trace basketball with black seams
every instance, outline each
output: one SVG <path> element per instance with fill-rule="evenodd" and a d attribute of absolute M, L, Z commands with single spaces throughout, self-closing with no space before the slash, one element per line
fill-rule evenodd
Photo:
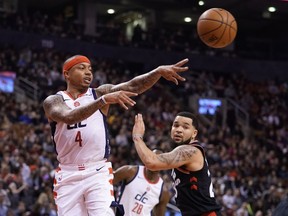
<path fill-rule="evenodd" d="M 222 48 L 226 47 L 231 44 L 234 40 L 237 34 L 237 23 L 233 15 L 228 11 L 224 9 L 220 8 L 211 8 L 202 13 L 199 18 L 197 24 L 197 32 L 202 42 L 208 46 L 214 48 Z"/>

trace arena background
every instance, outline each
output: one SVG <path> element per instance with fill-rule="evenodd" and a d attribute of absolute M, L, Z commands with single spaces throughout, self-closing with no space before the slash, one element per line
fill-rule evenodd
<path fill-rule="evenodd" d="M 61 74 L 63 60 L 72 55 L 80 53 L 89 56 L 93 61 L 94 76 L 93 87 L 105 83 L 118 83 L 148 71 L 159 65 L 173 63 L 183 58 L 189 58 L 190 71 L 185 76 L 188 80 L 177 87 L 162 80 L 151 90 L 137 98 L 137 107 L 127 112 L 115 106 L 111 109 L 109 118 L 112 154 L 110 158 L 115 169 L 124 164 L 141 164 L 131 141 L 131 130 L 135 113 L 142 112 L 148 121 L 146 138 L 151 148 L 156 146 L 167 150 L 171 148 L 168 141 L 169 127 L 174 114 L 183 109 L 191 110 L 201 116 L 201 133 L 199 138 L 206 147 L 218 201 L 223 204 L 224 215 L 266 215 L 270 215 L 275 207 L 287 194 L 288 165 L 287 158 L 288 129 L 287 124 L 287 77 L 287 39 L 288 2 L 282 1 L 230 0 L 208 1 L 202 6 L 198 6 L 198 1 L 180 0 L 94 1 L 44 0 L 40 2 L 35 0 L 1 0 L 0 5 L 0 102 L 1 106 L 0 127 L 1 193 L 7 198 L 1 201 L 9 210 L 9 215 L 56 215 L 52 192 L 53 171 L 57 164 L 53 145 L 51 141 L 49 126 L 42 110 L 42 101 L 48 95 L 66 87 Z M 222 49 L 213 49 L 203 45 L 196 33 L 196 22 L 202 12 L 213 7 L 221 7 L 231 12 L 237 20 L 238 32 L 235 42 L 229 47 Z M 172 199 L 167 209 L 167 215 L 178 215 Z M 162 172 L 167 184 L 171 184 L 168 172 Z M 266 10 L 270 6 L 275 6 L 277 10 L 273 13 Z M 192 21 L 188 23 L 183 22 L 184 17 L 191 17 Z M 115 9 L 115 14 L 107 14 L 107 9 Z M 10 190 L 15 183 L 17 190 Z"/>

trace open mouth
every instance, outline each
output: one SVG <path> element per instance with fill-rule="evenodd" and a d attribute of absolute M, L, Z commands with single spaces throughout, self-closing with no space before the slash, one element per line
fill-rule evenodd
<path fill-rule="evenodd" d="M 177 140 L 182 140 L 182 136 L 178 135 L 174 135 L 174 139 Z"/>
<path fill-rule="evenodd" d="M 91 78 L 86 77 L 85 79 L 84 77 L 84 81 L 87 83 L 90 83 L 91 82 Z"/>

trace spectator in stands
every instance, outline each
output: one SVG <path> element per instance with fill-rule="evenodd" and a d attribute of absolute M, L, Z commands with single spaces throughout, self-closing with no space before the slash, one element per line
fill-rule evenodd
<path fill-rule="evenodd" d="M 5 205 L 4 200 L 5 202 L 5 192 L 4 194 L 2 190 L 0 190 L 0 215 L 4 215 L 3 216 L 7 215 L 8 211 L 8 207 L 9 206 Z"/>

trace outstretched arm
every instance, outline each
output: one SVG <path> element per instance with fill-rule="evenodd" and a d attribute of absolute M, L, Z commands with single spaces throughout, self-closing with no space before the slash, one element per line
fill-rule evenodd
<path fill-rule="evenodd" d="M 181 77 L 179 73 L 187 71 L 189 67 L 184 66 L 189 60 L 186 58 L 172 65 L 164 65 L 160 66 L 153 70 L 149 72 L 135 77 L 129 81 L 115 85 L 111 84 L 106 84 L 99 86 L 96 90 L 98 97 L 110 93 L 115 93 L 119 91 L 126 91 L 133 92 L 139 94 L 143 93 L 149 89 L 162 77 L 169 81 L 171 81 L 178 85 L 178 81 L 185 81 L 185 78 Z M 107 115 L 110 106 L 106 106 L 101 108 L 102 112 Z M 108 104 L 114 100 L 107 99 Z M 128 109 L 128 106 L 124 106 L 125 109 Z M 124 104 L 119 104 L 122 106 Z"/>
<path fill-rule="evenodd" d="M 149 169 L 153 171 L 171 169 L 180 167 L 184 165 L 190 167 L 193 163 L 197 167 L 203 163 L 203 157 L 201 151 L 197 148 L 190 145 L 181 145 L 176 148 L 172 151 L 167 153 L 156 154 L 149 149 L 143 140 L 144 133 L 145 131 L 145 127 L 143 119 L 141 114 L 137 114 L 135 117 L 135 122 L 133 128 L 132 137 L 138 154 L 141 160 L 145 165 Z"/>
<path fill-rule="evenodd" d="M 178 81 L 185 81 L 185 78 L 181 77 L 178 73 L 184 72 L 188 70 L 188 66 L 182 66 L 185 65 L 188 61 L 188 59 L 184 59 L 172 65 L 166 65 L 160 66 L 153 70 L 147 73 L 138 76 L 134 78 L 129 81 L 115 85 L 104 85 L 98 88 L 102 95 L 109 92 L 113 92 L 121 90 L 134 92 L 139 94 L 144 92 L 149 89 L 162 77 L 169 81 L 171 81 L 178 85 Z"/>

